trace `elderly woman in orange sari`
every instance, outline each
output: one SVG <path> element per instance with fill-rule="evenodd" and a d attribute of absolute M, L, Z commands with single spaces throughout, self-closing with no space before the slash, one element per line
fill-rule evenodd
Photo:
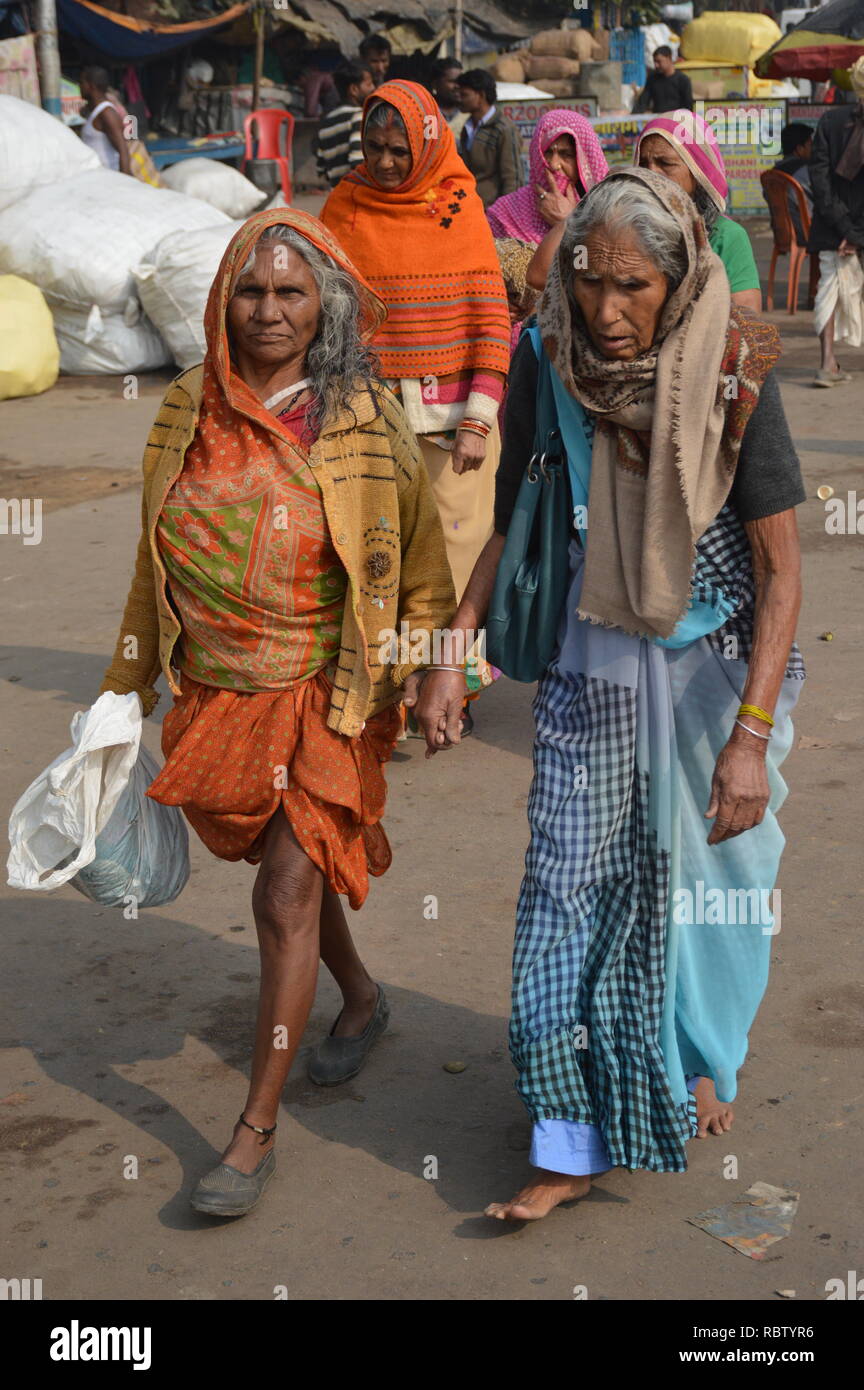
<path fill-rule="evenodd" d="M 197 1184 L 191 1204 L 209 1215 L 241 1215 L 254 1207 L 275 1169 L 274 1139 L 280 1096 L 314 999 L 319 953 L 343 991 L 344 1009 L 309 1064 L 312 1080 L 328 1086 L 357 1073 L 388 1019 L 387 999 L 366 971 L 351 940 L 339 894 L 357 909 L 368 895 L 368 874 L 382 875 L 392 857 L 381 823 L 385 799 L 384 766 L 399 730 L 397 703 L 410 670 L 382 662 L 379 630 L 408 622 L 414 633 L 442 627 L 452 611 L 454 597 L 435 500 L 401 407 L 381 382 L 367 342 L 383 322 L 385 308 L 320 221 L 291 209 L 275 209 L 251 217 L 230 242 L 210 293 L 205 318 L 207 349 L 204 365 L 184 373 L 170 387 L 151 432 L 144 459 L 143 527 L 135 573 L 114 658 L 102 689 L 138 692 L 148 714 L 158 698 L 153 686 L 161 669 L 175 697 L 162 729 L 165 766 L 148 793 L 163 804 L 180 805 L 206 846 L 218 857 L 260 865 L 251 898 L 261 957 L 260 995 L 249 1094 L 220 1164 Z"/>

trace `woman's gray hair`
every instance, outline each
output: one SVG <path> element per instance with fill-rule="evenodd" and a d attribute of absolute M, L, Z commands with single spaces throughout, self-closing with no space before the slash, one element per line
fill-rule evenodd
<path fill-rule="evenodd" d="M 316 399 L 309 416 L 309 425 L 317 430 L 337 416 L 341 410 L 350 409 L 359 379 L 371 390 L 381 376 L 377 356 L 361 339 L 361 304 L 356 283 L 350 275 L 294 228 L 284 224 L 276 224 L 265 229 L 236 278 L 252 270 L 258 249 L 278 243 L 288 245 L 306 262 L 314 278 L 321 300 L 318 332 L 307 350 L 306 373 L 311 379 L 311 389 Z"/>
<path fill-rule="evenodd" d="M 365 120 L 364 132 L 371 128 L 384 128 L 393 126 L 407 136 L 407 131 L 404 120 L 396 107 L 382 99 L 370 107 Z"/>
<path fill-rule="evenodd" d="M 584 244 L 592 231 L 598 227 L 630 229 L 634 232 L 648 258 L 666 278 L 670 294 L 678 288 L 687 271 L 687 254 L 684 236 L 677 221 L 647 187 L 635 179 L 611 178 L 598 183 L 579 203 L 568 219 L 561 247 L 561 254 L 564 264 L 571 265 L 576 248 Z M 567 276 L 568 292 L 571 279 Z"/>

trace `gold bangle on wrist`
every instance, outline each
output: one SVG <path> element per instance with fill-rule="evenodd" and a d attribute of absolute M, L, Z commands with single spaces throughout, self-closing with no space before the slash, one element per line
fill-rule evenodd
<path fill-rule="evenodd" d="M 745 715 L 751 715 L 766 723 L 773 728 L 775 722 L 771 715 L 760 707 L 750 704 L 742 703 L 737 712 L 738 716 Z"/>

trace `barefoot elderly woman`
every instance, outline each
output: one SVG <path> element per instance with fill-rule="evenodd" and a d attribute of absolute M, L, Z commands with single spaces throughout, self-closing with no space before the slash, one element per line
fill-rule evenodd
<path fill-rule="evenodd" d="M 772 369 L 779 352 L 776 330 L 730 304 L 730 286 L 692 199 L 667 178 L 640 169 L 610 174 L 573 212 L 538 310 L 538 331 L 525 334 L 514 360 L 496 502 L 496 534 L 480 557 L 453 625 L 482 625 L 520 484 L 533 449 L 537 377 L 547 374 L 555 409 L 540 406 L 563 436 L 573 505 L 568 587 L 535 701 L 535 775 L 529 803 L 531 839 L 517 913 L 511 1041 L 519 1091 L 533 1121 L 532 1178 L 514 1200 L 491 1205 L 490 1216 L 529 1220 L 588 1190 L 591 1176 L 615 1166 L 670 1172 L 684 1170 L 687 1139 L 727 1130 L 749 1031 L 766 985 L 773 924 L 771 895 L 784 840 L 775 817 L 786 792 L 778 771 L 792 739 L 790 715 L 804 676 L 794 637 L 800 592 L 795 507 L 805 496 Z M 457 741 L 461 674 L 438 671 L 424 677 L 418 711 L 431 752 Z"/>
<path fill-rule="evenodd" d="M 312 1080 L 331 1085 L 355 1073 L 388 1018 L 386 1002 L 355 952 L 338 895 L 358 909 L 367 895 L 369 874 L 382 875 L 391 859 L 381 821 L 385 799 L 384 764 L 397 735 L 401 672 L 379 662 L 380 630 L 406 621 L 421 632 L 442 625 L 455 603 L 435 501 L 401 408 L 380 382 L 365 343 L 381 324 L 385 309 L 320 222 L 292 209 L 277 209 L 250 218 L 229 244 L 207 301 L 205 364 L 181 375 L 168 391 L 149 438 L 144 460 L 143 531 L 118 645 L 102 689 L 138 692 L 148 713 L 156 702 L 154 683 L 161 669 L 175 697 L 162 729 L 165 766 L 148 793 L 163 804 L 180 805 L 209 850 L 220 858 L 260 864 L 251 898 L 261 957 L 260 995 L 249 1092 L 221 1164 L 200 1181 L 191 1200 L 198 1211 L 235 1216 L 251 1209 L 275 1169 L 273 1141 L 281 1092 L 314 1000 L 319 952 L 344 994 L 344 1010 L 310 1064 Z"/>

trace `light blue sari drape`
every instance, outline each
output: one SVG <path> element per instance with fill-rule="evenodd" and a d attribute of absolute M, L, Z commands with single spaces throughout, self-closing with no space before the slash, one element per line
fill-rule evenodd
<path fill-rule="evenodd" d="M 797 648 L 792 649 L 767 752 L 770 804 L 759 827 L 712 847 L 706 843 L 711 824 L 705 817 L 716 758 L 730 735 L 742 696 L 752 640 L 754 590 L 748 539 L 732 507 L 726 506 L 698 543 L 691 610 L 667 643 L 653 642 L 577 618 L 584 554 L 579 536 L 570 543 L 571 579 L 556 654 L 535 696 L 535 775 L 529 800 L 530 843 L 517 913 L 511 1041 L 519 1091 L 535 1124 L 532 1163 L 559 1171 L 588 1172 L 615 1165 L 675 1172 L 686 1167 L 684 1145 L 696 1128 L 691 1077 L 710 1076 L 722 1101 L 733 1100 L 749 1032 L 765 988 L 775 921 L 772 896 L 784 840 L 776 817 L 787 791 L 779 769 L 792 743 L 791 715 L 804 671 Z M 587 505 L 591 423 L 559 382 L 559 425 L 571 465 L 574 505 Z"/>

